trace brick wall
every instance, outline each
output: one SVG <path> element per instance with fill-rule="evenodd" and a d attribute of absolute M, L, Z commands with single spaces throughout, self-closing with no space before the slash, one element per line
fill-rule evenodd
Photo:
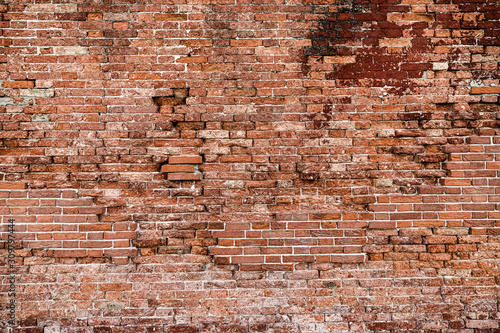
<path fill-rule="evenodd" d="M 500 330 L 500 106 L 499 102 L 500 4 L 495 0 L 266 0 L 140 1 L 118 0 L 8 0 L 0 4 L 0 190 L 2 289 L 0 330 L 19 333 L 284 332 L 496 332 Z M 16 247 L 16 324 L 9 324 L 9 245 Z M 8 219 L 15 219 L 15 241 L 9 243 Z"/>

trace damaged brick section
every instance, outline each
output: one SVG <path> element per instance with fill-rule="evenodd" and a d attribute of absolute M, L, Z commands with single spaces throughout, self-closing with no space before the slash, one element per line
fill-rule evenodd
<path fill-rule="evenodd" d="M 161 167 L 161 172 L 168 173 L 168 180 L 202 180 L 202 175 L 198 168 L 198 164 L 202 163 L 202 156 L 171 156 L 168 160 L 168 164 Z"/>
<path fill-rule="evenodd" d="M 178 89 L 172 89 L 172 96 L 159 96 L 153 97 L 153 101 L 155 105 L 159 106 L 160 108 L 166 106 L 172 106 L 184 105 L 186 104 L 186 100 L 189 95 L 189 89 L 187 88 L 180 88 Z"/>

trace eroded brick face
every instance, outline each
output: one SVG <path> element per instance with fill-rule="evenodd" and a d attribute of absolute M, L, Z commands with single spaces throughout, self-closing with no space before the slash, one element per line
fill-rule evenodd
<path fill-rule="evenodd" d="M 496 1 L 449 0 L 227 1 L 73 1 L 19 1 L 1 3 L 0 68 L 0 196 L 3 290 L 8 291 L 9 219 L 15 219 L 16 277 L 16 323 L 8 325 L 8 295 L 2 295 L 1 329 L 14 328 L 13 332 L 61 333 L 184 332 L 495 332 L 499 330 L 500 255 L 499 106 L 500 4 Z"/>

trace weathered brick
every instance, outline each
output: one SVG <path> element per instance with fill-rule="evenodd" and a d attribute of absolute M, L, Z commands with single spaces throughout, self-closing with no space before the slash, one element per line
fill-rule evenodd
<path fill-rule="evenodd" d="M 188 3 L 177 1 L 143 3 L 81 1 L 72 3 L 16 1 L 1 5 L 0 72 L 0 212 L 3 224 L 0 247 L 8 260 L 9 248 L 16 247 L 16 332 L 64 333 L 197 332 L 274 332 L 498 330 L 497 300 L 499 243 L 498 144 L 500 109 L 498 102 L 498 4 L 494 1 L 455 1 L 407 0 L 392 2 L 305 0 L 301 2 L 279 2 L 212 0 Z M 9 220 L 15 220 L 14 243 L 9 228 Z M 3 290 L 8 290 L 10 281 L 4 279 Z"/>
<path fill-rule="evenodd" d="M 392 152 L 395 154 L 404 154 L 413 155 L 421 153 L 425 151 L 425 148 L 422 146 L 396 146 L 392 147 Z"/>
<path fill-rule="evenodd" d="M 348 63 L 355 63 L 356 61 L 356 57 L 354 56 L 327 56 L 323 58 L 324 63 L 341 63 L 339 64 Z"/>
<path fill-rule="evenodd" d="M 171 164 L 198 164 L 202 163 L 202 157 L 200 156 L 171 156 L 170 158 L 169 156 L 168 163 Z"/>
<path fill-rule="evenodd" d="M 67 257 L 71 258 L 78 257 L 84 257 L 87 255 L 87 251 L 82 249 L 76 250 L 65 250 L 59 249 L 61 250 L 53 250 L 53 256 L 56 257 Z"/>
<path fill-rule="evenodd" d="M 186 21 L 187 19 L 187 15 L 185 14 L 155 14 L 154 16 L 154 20 L 157 21 Z"/>
<path fill-rule="evenodd" d="M 168 180 L 200 180 L 201 178 L 201 174 L 199 173 L 169 173 L 168 176 Z"/>
<path fill-rule="evenodd" d="M 471 94 L 500 94 L 500 87 L 498 86 L 493 86 L 489 87 L 471 87 Z"/>
<path fill-rule="evenodd" d="M 161 168 L 161 172 L 176 172 L 193 173 L 195 172 L 195 168 L 194 165 L 163 165 Z"/>
<path fill-rule="evenodd" d="M 466 327 L 468 328 L 487 329 L 498 328 L 499 324 L 497 320 L 466 320 Z"/>
<path fill-rule="evenodd" d="M 16 89 L 23 88 L 34 88 L 34 81 L 3 81 L 2 83 L 2 87 L 7 88 L 12 88 Z"/>

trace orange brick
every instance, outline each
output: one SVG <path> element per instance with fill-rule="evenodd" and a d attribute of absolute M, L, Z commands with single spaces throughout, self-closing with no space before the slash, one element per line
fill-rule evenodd
<path fill-rule="evenodd" d="M 220 72 L 233 71 L 234 69 L 234 64 L 203 64 L 202 66 L 202 70 L 205 72 Z"/>
<path fill-rule="evenodd" d="M 155 14 L 154 19 L 156 21 L 186 21 L 187 19 L 187 15 L 185 14 Z"/>
<path fill-rule="evenodd" d="M 10 182 L 0 181 L 0 189 L 26 189 L 26 183 L 20 182 Z"/>
<path fill-rule="evenodd" d="M 170 158 L 169 156 L 168 163 L 171 164 L 198 164 L 202 163 L 202 157 L 200 156 L 171 156 Z"/>
<path fill-rule="evenodd" d="M 420 21 L 429 22 L 434 21 L 434 14 L 416 13 L 404 13 L 402 17 L 402 20 L 405 21 Z"/>
<path fill-rule="evenodd" d="M 183 45 L 189 47 L 210 47 L 213 45 L 213 41 L 210 39 L 186 39 L 180 41 L 181 45 Z M 203 57 L 201 56 L 196 56 L 199 57 Z"/>
<path fill-rule="evenodd" d="M 331 262 L 346 263 L 355 263 L 364 262 L 366 257 L 362 254 L 351 254 L 347 255 L 343 254 L 334 254 L 336 255 L 331 255 Z"/>
<path fill-rule="evenodd" d="M 23 88 L 34 88 L 34 80 L 32 81 L 3 81 L 2 83 L 2 87 L 7 88 L 12 88 L 16 89 Z"/>
<path fill-rule="evenodd" d="M 471 94 L 500 94 L 500 86 L 491 86 L 489 87 L 471 87 Z"/>
<path fill-rule="evenodd" d="M 161 172 L 176 172 L 193 173 L 195 172 L 195 168 L 194 165 L 163 165 L 161 169 Z"/>
<path fill-rule="evenodd" d="M 40 203 L 38 199 L 8 199 L 5 201 L 7 206 L 22 206 L 20 207 L 27 206 L 38 206 Z"/>

